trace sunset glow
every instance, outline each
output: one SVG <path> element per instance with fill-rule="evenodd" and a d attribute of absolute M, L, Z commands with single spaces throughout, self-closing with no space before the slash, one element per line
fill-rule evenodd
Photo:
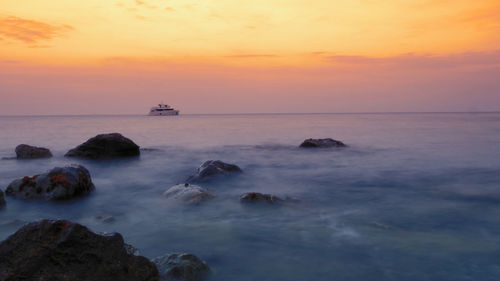
<path fill-rule="evenodd" d="M 347 1 L 301 1 L 231 1 L 227 0 L 207 1 L 120 0 L 116 1 L 32 1 L 5 1 L 0 4 L 0 81 L 4 86 L 0 93 L 9 106 L 1 106 L 2 113 L 9 114 L 12 107 L 21 103 L 19 95 L 32 97 L 36 95 L 18 82 L 33 78 L 44 95 L 57 96 L 67 93 L 84 79 L 99 77 L 105 82 L 87 88 L 87 97 L 103 98 L 102 93 L 107 92 L 110 99 L 101 101 L 107 104 L 122 85 L 117 77 L 132 77 L 143 82 L 149 93 L 131 92 L 122 97 L 134 101 L 141 99 L 148 105 L 163 96 L 182 105 L 189 112 L 197 112 L 204 107 L 195 105 L 193 101 L 207 94 L 229 95 L 229 91 L 244 103 L 252 104 L 253 97 L 248 94 L 259 88 L 276 96 L 290 95 L 292 103 L 307 100 L 308 95 L 323 95 L 325 100 L 348 101 L 344 107 L 311 106 L 311 111 L 418 110 L 426 110 L 405 105 L 411 94 L 401 97 L 400 108 L 360 106 L 359 101 L 370 95 L 368 89 L 383 87 L 384 95 L 396 95 L 385 90 L 388 81 L 368 75 L 373 71 L 382 76 L 398 75 L 396 83 L 424 81 L 423 88 L 434 82 L 428 72 L 444 67 L 449 70 L 437 74 L 437 80 L 465 75 L 464 70 L 474 77 L 479 72 L 498 73 L 500 62 L 500 1 Z M 163 92 L 152 93 L 147 86 L 165 75 L 178 77 L 170 85 L 161 85 Z M 486 86 L 485 102 L 498 96 L 498 84 Z M 500 108 L 498 103 L 486 102 L 472 106 L 468 109 L 488 110 Z M 210 81 L 204 91 L 185 88 L 201 79 Z M 292 91 L 286 87 L 290 80 L 312 90 Z M 261 108 L 256 111 L 294 111 L 294 106 L 287 108 Z M 229 88 L 220 89 L 211 85 L 228 79 Z M 51 73 L 61 78 L 57 83 L 42 78 Z M 355 92 L 356 98 L 334 90 L 340 88 Z M 443 99 L 449 98 L 457 88 L 447 87 Z M 254 112 L 243 105 L 235 105 L 242 112 Z M 102 112 L 90 106 L 80 112 Z M 365 88 L 364 79 L 369 79 L 374 87 Z M 438 106 L 436 110 L 453 110 L 454 107 Z M 137 102 L 130 102 L 129 110 L 141 112 L 133 107 Z M 462 106 L 454 110 L 468 110 Z"/>

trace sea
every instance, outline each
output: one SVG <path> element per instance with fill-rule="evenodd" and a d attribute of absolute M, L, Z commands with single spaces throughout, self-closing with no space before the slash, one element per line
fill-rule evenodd
<path fill-rule="evenodd" d="M 184 115 L 167 117 L 133 116 L 0 116 L 0 173 L 0 189 L 4 190 L 15 179 L 45 172 L 55 167 L 76 164 L 85 166 L 90 172 L 96 188 L 89 196 L 66 202 L 24 201 L 6 197 L 7 204 L 0 212 L 0 241 L 6 238 L 26 223 L 46 218 L 71 220 L 99 233 L 118 232 L 145 257 L 152 258 L 169 253 L 192 253 L 208 263 L 212 271 L 209 281 L 333 281 L 393 280 L 398 281 L 486 281 L 500 280 L 500 113 L 376 113 L 372 114 L 280 114 Z M 216 178 L 200 185 L 214 194 L 216 198 L 199 205 L 184 205 L 161 196 L 167 189 L 186 180 L 205 160 L 220 160 L 240 166 L 244 173 Z M 98 161 L 63 157 L 67 151 L 97 134 L 119 132 L 141 146 L 141 157 Z M 54 158 L 34 160 L 15 160 L 14 148 L 21 143 L 50 148 Z M 239 196 L 247 192 L 258 192 L 295 199 L 291 203 L 276 205 L 240 203 Z M 298 148 L 302 141 L 309 138 L 332 138 L 347 143 L 347 148 L 313 149 Z"/>

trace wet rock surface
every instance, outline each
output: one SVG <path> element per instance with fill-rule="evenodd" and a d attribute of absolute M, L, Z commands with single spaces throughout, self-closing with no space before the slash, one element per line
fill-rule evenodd
<path fill-rule="evenodd" d="M 146 258 L 128 253 L 121 234 L 116 233 L 109 236 L 104 236 L 96 234 L 79 224 L 64 220 L 44 220 L 32 223 L 23 227 L 0 244 L 0 280 L 10 281 L 17 280 L 30 280 L 93 281 L 97 280 L 124 281 L 155 281 L 160 279 L 156 266 Z"/>
<path fill-rule="evenodd" d="M 6 189 L 4 194 L 17 198 L 31 200 L 41 199 L 50 200 L 67 200 L 82 196 L 87 195 L 95 189 L 89 171 L 84 167 L 80 165 L 76 166 L 56 167 L 46 173 L 30 177 L 28 176 L 12 181 Z"/>
<path fill-rule="evenodd" d="M 311 139 L 313 138 L 304 140 L 300 147 L 307 148 L 312 148 L 319 147 L 317 148 L 337 147 L 346 147 L 347 145 L 340 141 L 329 138 L 319 139 Z"/>
<path fill-rule="evenodd" d="M 113 158 L 137 156 L 140 154 L 139 146 L 129 139 L 118 133 L 113 133 L 109 134 L 100 134 L 88 140 L 84 143 L 68 151 L 64 156 L 71 157 L 77 157 L 93 159 L 106 158 Z"/>
<path fill-rule="evenodd" d="M 181 184 L 173 186 L 163 193 L 163 197 L 164 196 L 168 198 L 177 200 L 180 202 L 190 204 L 199 204 L 214 197 L 209 191 L 199 186 L 186 183 L 185 184 Z"/>
<path fill-rule="evenodd" d="M 1 208 L 6 204 L 3 191 L 1 189 L 0 191 L 0 208 Z"/>
<path fill-rule="evenodd" d="M 208 265 L 203 261 L 194 255 L 190 254 L 169 254 L 156 258 L 153 261 L 156 265 L 160 275 L 162 281 L 200 281 L 205 279 L 210 273 L 210 269 Z"/>
<path fill-rule="evenodd" d="M 251 192 L 243 194 L 240 197 L 240 202 L 245 203 L 261 203 L 276 204 L 283 203 L 286 201 L 285 200 L 281 198 L 271 194 L 266 194 L 255 192 Z"/>
<path fill-rule="evenodd" d="M 208 180 L 213 177 L 220 175 L 224 175 L 237 173 L 241 173 L 243 171 L 237 165 L 226 163 L 219 160 L 208 160 L 201 165 L 197 170 L 196 173 L 188 178 L 188 181 L 204 181 Z"/>
<path fill-rule="evenodd" d="M 49 149 L 41 147 L 32 146 L 24 144 L 19 144 L 15 149 L 15 151 L 17 159 L 27 159 L 44 158 L 48 158 L 52 157 L 52 154 Z"/>

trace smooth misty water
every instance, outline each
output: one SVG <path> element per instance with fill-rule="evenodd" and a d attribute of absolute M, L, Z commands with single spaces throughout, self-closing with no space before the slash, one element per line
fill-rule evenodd
<path fill-rule="evenodd" d="M 206 260 L 215 272 L 211 280 L 223 281 L 246 280 L 292 281 L 297 280 L 437 280 L 500 280 L 500 113 L 483 114 L 375 114 L 241 115 L 158 117 L 134 116 L 26 117 L 0 117 L 0 156 L 14 156 L 15 145 L 25 143 L 51 148 L 55 158 L 27 161 L 0 160 L 0 188 L 4 189 L 15 178 L 40 173 L 57 166 L 73 163 L 82 164 L 90 170 L 97 190 L 88 197 L 68 203 L 26 202 L 7 198 L 7 207 L 0 211 L 0 240 L 6 238 L 26 222 L 46 218 L 61 218 L 79 222 L 98 232 L 119 232 L 144 255 L 151 258 L 170 252 L 191 252 Z M 161 194 L 171 186 L 184 181 L 201 163 L 209 159 L 218 159 L 239 165 L 245 172 L 241 175 L 219 179 L 203 185 L 218 196 L 202 206 L 180 206 L 162 198 Z M 97 134 L 118 131 L 145 148 L 139 158 L 110 161 L 93 161 L 63 158 L 66 151 Z M 302 201 L 295 205 L 277 207 L 240 205 L 238 196 L 248 190 L 298 198 Z M 344 149 L 298 149 L 299 142 L 308 137 L 332 137 L 346 142 L 351 147 Z M 110 215 L 117 217 L 115 222 L 105 223 L 95 217 Z"/>

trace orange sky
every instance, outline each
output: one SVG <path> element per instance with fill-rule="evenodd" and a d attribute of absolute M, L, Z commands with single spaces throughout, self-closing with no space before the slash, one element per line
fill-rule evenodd
<path fill-rule="evenodd" d="M 1 1 L 0 10 L 0 114 L 144 113 L 149 106 L 162 100 L 180 108 L 183 113 L 296 112 L 405 111 L 443 111 L 500 110 L 500 86 L 497 78 L 500 73 L 500 1 L 438 1 L 308 0 L 199 1 L 175 0 L 129 0 L 103 1 L 31 0 L 27 1 Z M 35 112 L 24 109 L 26 101 L 37 105 Z M 109 109 L 118 99 L 122 109 Z"/>

